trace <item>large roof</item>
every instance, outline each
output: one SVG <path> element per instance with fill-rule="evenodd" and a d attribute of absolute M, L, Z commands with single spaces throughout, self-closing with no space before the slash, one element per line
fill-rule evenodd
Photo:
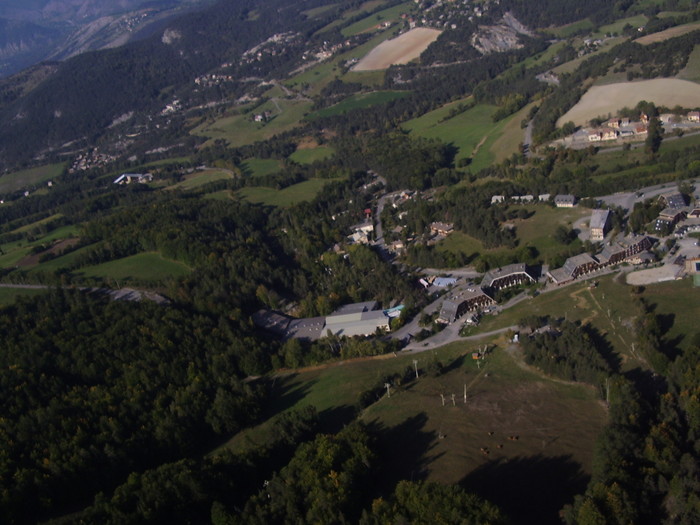
<path fill-rule="evenodd" d="M 605 228 L 610 214 L 609 210 L 597 210 L 593 210 L 590 222 L 590 228 L 592 229 L 596 228 L 601 230 Z"/>
<path fill-rule="evenodd" d="M 482 288 L 489 288 L 495 280 L 515 274 L 523 273 L 527 274 L 532 280 L 532 277 L 527 270 L 527 267 L 525 263 L 516 263 L 492 270 L 486 273 L 481 283 Z"/>

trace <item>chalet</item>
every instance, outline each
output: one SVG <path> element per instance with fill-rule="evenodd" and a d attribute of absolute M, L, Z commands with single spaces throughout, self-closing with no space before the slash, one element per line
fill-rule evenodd
<path fill-rule="evenodd" d="M 700 111 L 689 111 L 687 115 L 687 120 L 691 122 L 700 122 Z"/>
<path fill-rule="evenodd" d="M 555 284 L 563 284 L 573 280 L 582 275 L 598 270 L 601 266 L 597 260 L 588 254 L 584 253 L 567 259 L 563 267 L 561 268 L 549 271 L 548 275 Z"/>
<path fill-rule="evenodd" d="M 659 196 L 659 201 L 663 203 L 667 208 L 675 209 L 679 209 L 685 207 L 686 205 L 685 197 L 679 192 L 668 192 L 670 193 L 663 194 Z"/>
<path fill-rule="evenodd" d="M 548 194 L 542 194 L 538 195 L 538 201 L 543 202 L 549 201 L 551 197 L 551 195 L 547 193 Z"/>
<path fill-rule="evenodd" d="M 618 118 L 612 118 L 605 122 L 606 126 L 611 128 L 618 129 L 620 128 L 621 124 L 621 120 Z"/>
<path fill-rule="evenodd" d="M 575 202 L 575 197 L 572 195 L 564 194 L 560 194 L 555 196 L 554 200 L 555 206 L 559 208 L 566 207 L 570 208 L 574 206 Z"/>
<path fill-rule="evenodd" d="M 452 223 L 434 222 L 430 224 L 431 233 L 441 235 L 447 236 L 454 231 L 454 226 Z"/>
<path fill-rule="evenodd" d="M 676 115 L 675 115 L 671 113 L 664 113 L 659 115 L 659 119 L 662 123 L 667 124 L 671 124 L 675 119 Z"/>
<path fill-rule="evenodd" d="M 686 212 L 681 209 L 669 208 L 664 209 L 659 215 L 655 222 L 655 231 L 662 231 L 671 228 L 686 217 Z"/>
<path fill-rule="evenodd" d="M 601 133 L 601 140 L 605 141 L 618 139 L 617 138 L 619 134 L 618 130 L 611 128 L 604 128 Z"/>
<path fill-rule="evenodd" d="M 484 292 L 481 288 L 474 286 L 466 289 L 452 296 L 448 299 L 444 301 L 437 321 L 445 323 L 452 323 L 468 312 L 477 310 L 481 308 L 495 304 L 494 300 Z"/>
<path fill-rule="evenodd" d="M 491 199 L 491 203 L 492 205 L 495 204 L 503 203 L 505 200 L 505 196 L 501 195 L 493 195 Z"/>
<path fill-rule="evenodd" d="M 602 139 L 602 133 L 598 131 L 592 131 L 592 132 L 588 134 L 588 140 L 591 142 L 601 141 Z"/>
<path fill-rule="evenodd" d="M 351 229 L 355 232 L 362 232 L 366 234 L 372 233 L 374 231 L 374 227 L 372 222 L 365 222 L 363 223 L 362 223 L 351 226 Z"/>
<path fill-rule="evenodd" d="M 633 235 L 625 237 L 621 235 L 606 244 L 601 252 L 595 256 L 601 266 L 608 266 L 618 264 L 650 249 L 653 243 L 650 237 L 641 235 Z"/>
<path fill-rule="evenodd" d="M 600 241 L 604 240 L 606 234 L 610 227 L 610 216 L 611 214 L 609 210 L 593 210 L 590 221 L 590 241 Z"/>
<path fill-rule="evenodd" d="M 641 135 L 646 134 L 648 133 L 648 129 L 646 125 L 642 124 L 640 124 L 635 127 L 634 131 L 635 135 Z"/>
<path fill-rule="evenodd" d="M 496 291 L 501 289 L 519 285 L 523 283 L 531 283 L 535 282 L 535 278 L 531 274 L 527 265 L 523 263 L 513 264 L 487 272 L 481 282 L 481 289 L 488 291 Z"/>
<path fill-rule="evenodd" d="M 630 125 L 630 119 L 627 117 L 623 117 L 619 120 L 621 128 L 622 127 L 625 127 Z"/>

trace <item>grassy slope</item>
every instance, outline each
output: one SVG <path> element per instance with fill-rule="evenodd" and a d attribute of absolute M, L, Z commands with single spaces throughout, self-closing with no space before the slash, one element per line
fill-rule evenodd
<path fill-rule="evenodd" d="M 64 168 L 64 163 L 57 163 L 19 171 L 0 176 L 0 193 L 8 193 L 16 191 L 26 187 L 35 185 L 47 181 L 60 175 Z"/>
<path fill-rule="evenodd" d="M 242 163 L 241 167 L 245 176 L 258 177 L 273 174 L 279 171 L 282 167 L 280 161 L 276 159 L 265 159 L 251 158 Z"/>
<path fill-rule="evenodd" d="M 365 108 L 399 99 L 408 95 L 408 92 L 394 91 L 378 91 L 375 92 L 353 95 L 332 106 L 310 113 L 307 118 L 311 119 L 315 118 L 332 116 L 341 114 L 356 109 Z"/>
<path fill-rule="evenodd" d="M 505 119 L 497 123 L 493 122 L 491 117 L 497 106 L 487 105 L 477 105 L 462 113 L 442 122 L 452 108 L 457 106 L 459 102 L 454 102 L 417 118 L 404 123 L 403 127 L 412 133 L 427 138 L 436 138 L 446 143 L 451 144 L 459 149 L 455 160 L 474 156 L 471 169 L 477 171 L 493 162 L 495 157 L 490 150 L 491 146 L 501 133 L 509 119 Z"/>
<path fill-rule="evenodd" d="M 187 275 L 191 270 L 185 264 L 165 258 L 155 252 L 147 252 L 93 266 L 80 269 L 78 273 L 86 277 L 108 278 L 122 280 L 132 280 L 157 282 L 170 277 L 178 277 Z"/>
<path fill-rule="evenodd" d="M 209 170 L 199 171 L 186 176 L 181 182 L 168 187 L 168 189 L 175 189 L 190 190 L 214 181 L 230 179 L 234 177 L 229 171 L 223 170 L 215 170 Z"/>
<path fill-rule="evenodd" d="M 413 6 L 413 2 L 406 2 L 381 11 L 380 11 L 354 23 L 342 29 L 341 32 L 345 37 L 353 36 L 365 32 L 374 28 L 380 24 L 386 22 L 397 22 L 402 14 L 409 12 Z"/>
<path fill-rule="evenodd" d="M 334 154 L 333 148 L 326 146 L 319 146 L 312 148 L 298 149 L 288 158 L 291 160 L 300 164 L 310 164 L 318 160 L 323 160 L 330 157 Z"/>
<path fill-rule="evenodd" d="M 265 187 L 245 187 L 237 193 L 247 200 L 254 203 L 260 203 L 272 206 L 287 207 L 300 202 L 312 200 L 316 196 L 323 186 L 337 179 L 312 179 L 288 187 L 281 190 Z"/>
<path fill-rule="evenodd" d="M 682 79 L 700 83 L 700 45 L 696 45 L 694 49 L 691 53 L 685 68 L 678 73 L 677 77 Z"/>

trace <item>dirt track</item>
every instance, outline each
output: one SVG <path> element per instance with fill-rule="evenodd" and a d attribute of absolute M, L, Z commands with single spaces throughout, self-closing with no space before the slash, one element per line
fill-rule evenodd
<path fill-rule="evenodd" d="M 394 39 L 383 42 L 373 49 L 353 67 L 352 71 L 365 71 L 387 69 L 390 65 L 399 64 L 405 64 L 418 57 L 432 42 L 436 40 L 442 31 L 426 28 L 416 28 L 406 33 L 405 33 Z"/>

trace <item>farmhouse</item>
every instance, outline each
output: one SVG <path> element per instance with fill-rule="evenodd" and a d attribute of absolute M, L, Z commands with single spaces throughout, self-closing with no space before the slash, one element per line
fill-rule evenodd
<path fill-rule="evenodd" d="M 700 122 L 700 111 L 690 111 L 687 115 L 687 117 L 688 121 L 693 122 Z"/>
<path fill-rule="evenodd" d="M 590 241 L 602 241 L 610 227 L 610 210 L 593 210 L 590 221 Z"/>
<path fill-rule="evenodd" d="M 434 222 L 430 224 L 431 233 L 445 236 L 448 235 L 454 231 L 454 226 L 452 223 Z"/>
<path fill-rule="evenodd" d="M 505 288 L 519 285 L 523 283 L 530 283 L 535 282 L 535 280 L 526 264 L 521 263 L 517 264 L 513 264 L 487 272 L 481 282 L 481 289 L 489 291 L 496 291 Z"/>
<path fill-rule="evenodd" d="M 460 292 L 444 301 L 437 321 L 445 323 L 452 323 L 468 312 L 477 310 L 486 306 L 495 304 L 494 300 L 479 288 L 474 286 Z"/>
<path fill-rule="evenodd" d="M 133 183 L 131 182 L 144 183 L 150 182 L 154 179 L 151 173 L 140 174 L 134 173 L 123 173 L 112 182 L 115 184 L 123 185 Z"/>
<path fill-rule="evenodd" d="M 555 196 L 554 200 L 555 206 L 559 208 L 566 207 L 573 207 L 575 203 L 575 197 L 572 195 L 564 194 L 560 194 Z"/>

